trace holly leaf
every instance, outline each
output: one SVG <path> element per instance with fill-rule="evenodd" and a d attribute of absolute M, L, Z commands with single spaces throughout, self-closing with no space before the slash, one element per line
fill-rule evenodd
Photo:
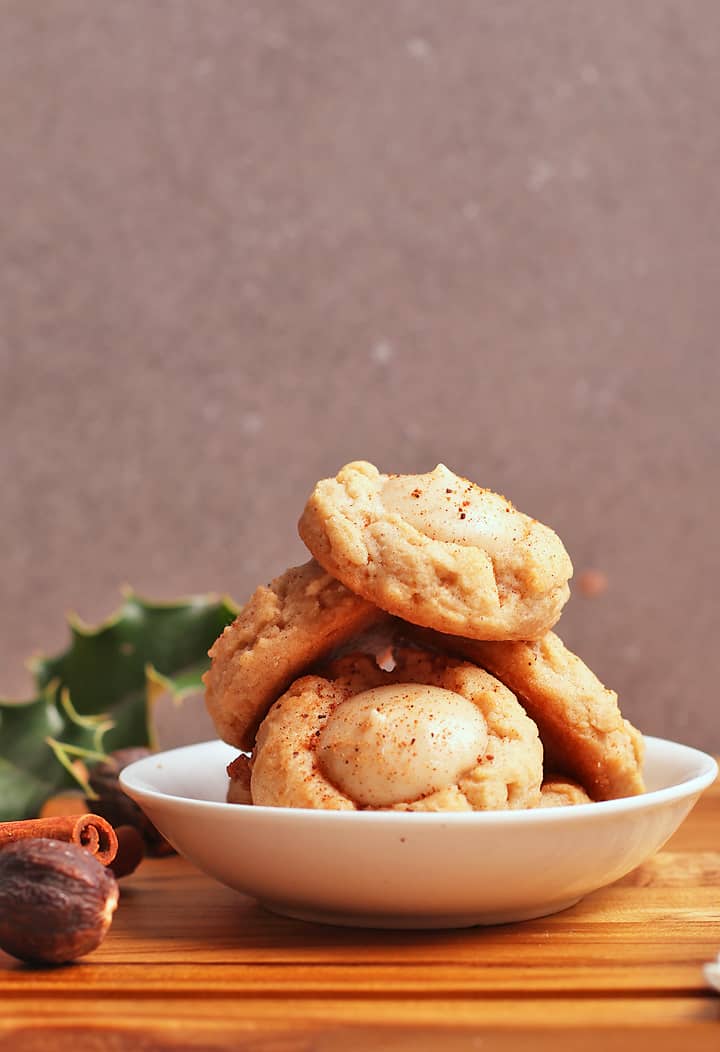
<path fill-rule="evenodd" d="M 30 662 L 38 690 L 36 698 L 24 702 L 0 701 L 0 821 L 34 816 L 48 797 L 66 787 L 79 784 L 90 795 L 85 777 L 86 767 L 114 749 L 155 744 L 152 711 L 159 694 L 169 692 L 177 705 L 183 698 L 202 689 L 201 677 L 209 663 L 206 653 L 215 639 L 236 615 L 238 609 L 226 598 L 203 596 L 169 603 L 151 602 L 128 590 L 118 611 L 100 626 L 88 626 L 76 617 L 70 618 L 71 642 L 67 649 L 54 657 L 39 657 Z"/>
<path fill-rule="evenodd" d="M 100 744 L 97 727 L 92 727 L 88 721 L 77 722 L 72 706 L 59 704 L 58 684 L 52 683 L 42 690 L 36 699 L 22 703 L 0 702 L 0 820 L 7 821 L 35 815 L 47 798 L 64 787 L 75 784 L 77 778 L 69 768 L 57 762 L 57 754 L 52 743 L 61 737 L 70 748 L 78 748 L 90 751 Z"/>

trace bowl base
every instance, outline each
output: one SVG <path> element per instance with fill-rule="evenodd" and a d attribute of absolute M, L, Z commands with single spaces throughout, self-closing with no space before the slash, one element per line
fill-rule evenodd
<path fill-rule="evenodd" d="M 444 929 L 499 925 L 525 921 L 551 915 L 572 907 L 580 901 L 581 896 L 527 908 L 512 908 L 504 910 L 464 914 L 400 914 L 331 911 L 320 909 L 298 907 L 262 900 L 261 905 L 271 913 L 306 922 L 345 927 L 391 929 Z"/>

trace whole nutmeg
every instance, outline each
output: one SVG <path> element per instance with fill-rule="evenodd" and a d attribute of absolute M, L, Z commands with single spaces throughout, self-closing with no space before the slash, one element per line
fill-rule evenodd
<path fill-rule="evenodd" d="M 126 826 L 134 826 L 143 837 L 148 853 L 156 855 L 164 855 L 172 853 L 172 848 L 134 801 L 126 794 L 119 784 L 118 775 L 129 764 L 150 755 L 151 751 L 144 747 L 129 747 L 113 751 L 107 760 L 97 764 L 90 771 L 88 780 L 91 787 L 97 795 L 97 799 L 88 799 L 87 803 L 93 812 L 103 817 L 115 827 Z"/>
<path fill-rule="evenodd" d="M 118 884 L 113 874 L 84 849 L 73 844 L 51 839 L 38 838 L 13 841 L 0 849 L 0 948 L 22 960 L 34 963 L 66 963 L 86 954 L 98 947 L 110 926 L 118 900 Z"/>
<path fill-rule="evenodd" d="M 134 826 L 125 825 L 119 827 L 115 830 L 118 843 L 117 854 L 110 864 L 111 870 L 118 879 L 129 875 L 135 871 L 145 855 L 145 842 L 141 834 Z"/>

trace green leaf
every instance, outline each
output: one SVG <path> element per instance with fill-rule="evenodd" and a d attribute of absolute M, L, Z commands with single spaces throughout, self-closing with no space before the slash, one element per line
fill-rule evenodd
<path fill-rule="evenodd" d="M 97 728 L 87 723 L 77 722 L 71 704 L 63 705 L 61 699 L 62 691 L 56 681 L 42 689 L 38 698 L 26 703 L 0 703 L 0 820 L 7 821 L 35 815 L 46 798 L 61 789 L 75 783 L 72 771 L 57 762 L 55 751 L 50 743 L 61 736 L 69 746 L 90 748 L 97 743 Z"/>
<path fill-rule="evenodd" d="M 90 762 L 117 748 L 155 744 L 151 710 L 159 693 L 170 693 L 176 703 L 202 688 L 201 677 L 208 665 L 207 651 L 224 627 L 234 618 L 238 610 L 229 599 L 206 596 L 166 603 L 148 601 L 128 590 L 117 613 L 97 627 L 88 626 L 75 617 L 70 620 L 71 640 L 68 649 L 53 657 L 36 658 L 31 664 L 39 696 L 26 702 L 0 702 L 0 821 L 35 816 L 45 799 L 65 787 L 79 784 L 87 788 L 82 774 L 73 763 L 79 759 Z"/>

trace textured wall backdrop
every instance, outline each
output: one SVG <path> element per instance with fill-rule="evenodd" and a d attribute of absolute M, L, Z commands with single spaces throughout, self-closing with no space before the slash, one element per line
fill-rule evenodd
<path fill-rule="evenodd" d="M 0 5 L 0 308 L 2 547 L 0 692 L 23 692 L 25 655 L 64 643 L 67 607 L 92 620 L 111 611 L 123 581 L 157 598 L 216 588 L 239 598 L 304 555 L 294 525 L 312 483 L 354 457 L 371 459 L 387 471 L 427 470 L 439 461 L 501 492 L 560 532 L 579 572 L 593 567 L 607 576 L 608 588 L 594 599 L 575 592 L 559 631 L 621 696 L 624 711 L 645 730 L 720 750 L 718 613 L 718 429 L 720 5 L 713 0 L 236 0 L 4 0 Z"/>

